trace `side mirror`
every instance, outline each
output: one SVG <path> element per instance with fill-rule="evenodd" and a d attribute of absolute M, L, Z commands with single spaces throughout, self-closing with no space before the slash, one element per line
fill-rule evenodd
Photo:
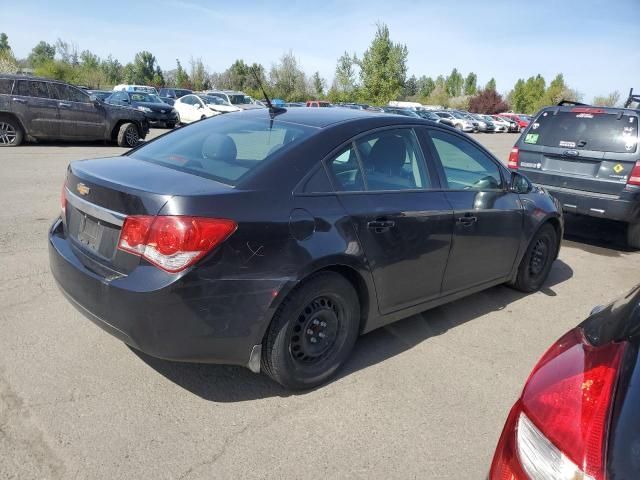
<path fill-rule="evenodd" d="M 531 192 L 533 188 L 532 184 L 525 176 L 518 172 L 512 172 L 511 180 L 510 185 L 510 191 L 514 193 L 522 194 L 526 194 Z"/>

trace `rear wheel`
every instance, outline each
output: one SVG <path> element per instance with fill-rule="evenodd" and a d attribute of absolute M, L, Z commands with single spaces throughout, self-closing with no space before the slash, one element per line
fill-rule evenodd
<path fill-rule="evenodd" d="M 554 260 L 556 258 L 558 242 L 556 231 L 553 226 L 547 223 L 540 228 L 531 241 L 520 263 L 515 281 L 510 285 L 521 291 L 528 293 L 539 290 L 547 278 Z"/>
<path fill-rule="evenodd" d="M 627 229 L 627 243 L 629 247 L 636 249 L 640 249 L 640 223 L 629 223 Z"/>
<path fill-rule="evenodd" d="M 285 300 L 276 313 L 263 342 L 262 366 L 266 374 L 285 387 L 293 389 L 308 389 L 323 383 L 333 376 L 348 357 L 356 341 L 359 331 L 360 310 L 358 296 L 350 282 L 340 275 L 332 272 L 325 272 L 312 277 L 296 290 Z"/>
<path fill-rule="evenodd" d="M 136 125 L 132 123 L 125 123 L 120 126 L 117 138 L 117 142 L 120 147 L 131 148 L 137 146 L 140 141 L 140 137 L 138 129 Z"/>
<path fill-rule="evenodd" d="M 22 143 L 24 134 L 19 122 L 10 116 L 0 116 L 0 147 L 12 147 L 20 145 Z"/>

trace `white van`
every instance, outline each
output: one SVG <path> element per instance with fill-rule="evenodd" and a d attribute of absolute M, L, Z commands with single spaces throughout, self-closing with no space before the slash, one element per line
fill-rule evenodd
<path fill-rule="evenodd" d="M 155 87 L 148 86 L 136 85 L 121 84 L 116 86 L 112 89 L 115 91 L 120 91 L 135 92 L 135 91 L 148 93 L 157 95 L 158 93 Z"/>

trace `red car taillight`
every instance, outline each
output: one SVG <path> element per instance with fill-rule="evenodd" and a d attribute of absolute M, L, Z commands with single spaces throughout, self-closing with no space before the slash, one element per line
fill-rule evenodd
<path fill-rule="evenodd" d="M 640 161 L 636 161 L 636 162 L 628 178 L 627 183 L 629 185 L 640 186 Z"/>
<path fill-rule="evenodd" d="M 508 160 L 508 168 L 513 169 L 518 169 L 519 167 L 519 151 L 518 147 L 513 147 L 510 152 Z"/>
<path fill-rule="evenodd" d="M 580 329 L 575 329 L 564 336 L 549 349 L 532 372 L 520 398 L 511 410 L 497 447 L 490 471 L 490 480 L 529 479 L 603 480 L 605 476 L 605 448 L 611 407 L 620 365 L 626 343 L 612 343 L 597 347 L 590 345 L 584 337 Z"/>
<path fill-rule="evenodd" d="M 118 245 L 119 249 L 141 256 L 158 267 L 168 272 L 175 273 L 183 270 L 192 265 L 231 235 L 237 229 L 237 223 L 231 220 L 198 217 L 178 216 L 128 216 L 125 221 L 121 231 Z"/>

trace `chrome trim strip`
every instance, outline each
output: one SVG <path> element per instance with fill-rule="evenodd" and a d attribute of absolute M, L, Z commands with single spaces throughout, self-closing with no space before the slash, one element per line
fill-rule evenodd
<path fill-rule="evenodd" d="M 117 212 L 93 204 L 79 197 L 70 191 L 67 186 L 66 191 L 66 197 L 68 202 L 77 209 L 91 216 L 104 221 L 121 227 L 127 215 Z"/>

